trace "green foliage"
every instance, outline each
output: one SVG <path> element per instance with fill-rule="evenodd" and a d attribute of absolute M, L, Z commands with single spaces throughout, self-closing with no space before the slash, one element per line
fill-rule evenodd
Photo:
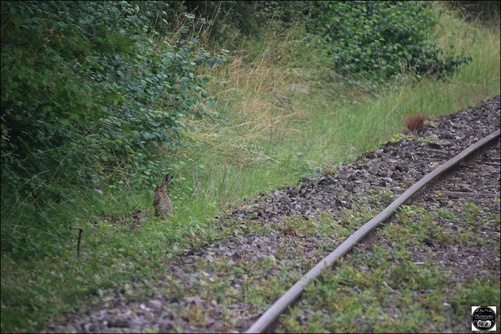
<path fill-rule="evenodd" d="M 40 173 L 49 173 L 62 165 L 69 167 L 60 170 L 66 178 L 77 179 L 81 176 L 106 175 L 118 166 L 126 165 L 141 170 L 146 157 L 144 153 L 163 144 L 170 146 L 177 144 L 184 126 L 182 119 L 188 113 L 202 114 L 205 110 L 201 104 L 209 95 L 203 86 L 209 77 L 194 74 L 195 67 L 205 63 L 211 67 L 225 58 L 213 58 L 202 49 L 197 50 L 195 39 L 183 38 L 172 45 L 165 39 L 156 41 L 143 35 L 149 28 L 147 20 L 141 13 L 139 7 L 124 2 L 112 3 L 49 2 L 45 3 L 2 2 L 2 182 L 20 184 Z M 36 178 L 40 183 L 45 181 L 41 176 Z M 31 181 L 28 185 L 33 191 L 34 185 Z M 83 146 L 86 154 L 80 150 Z"/>
<path fill-rule="evenodd" d="M 437 21 L 429 9 L 429 4 L 424 2 L 374 1 L 340 2 L 329 2 L 319 1 L 312 13 L 311 18 L 307 23 L 308 31 L 316 36 L 318 42 L 328 55 L 332 57 L 332 68 L 353 81 L 363 79 L 368 79 L 374 84 L 381 84 L 396 78 L 406 71 L 411 71 L 419 78 L 423 76 L 430 76 L 439 79 L 454 72 L 460 65 L 469 61 L 469 57 L 442 56 L 442 51 L 430 41 L 430 34 Z"/>
<path fill-rule="evenodd" d="M 123 2 L 2 2 L 1 99 L 2 209 L 17 210 L 11 205 L 18 190 L 21 197 L 29 196 L 40 201 L 41 205 L 56 201 L 72 201 L 69 186 L 91 187 L 97 184 L 119 184 L 133 175 L 135 184 L 151 183 L 166 170 L 166 157 L 160 158 L 159 153 L 182 144 L 187 127 L 185 118 L 190 115 L 206 115 L 204 104 L 210 103 L 205 85 L 210 76 L 197 74 L 196 69 L 202 65 L 212 67 L 226 59 L 224 54 L 214 57 L 199 46 L 186 28 L 172 37 L 166 36 L 165 25 L 170 14 L 168 4 Z M 2 223 L 2 239 L 5 231 Z"/>

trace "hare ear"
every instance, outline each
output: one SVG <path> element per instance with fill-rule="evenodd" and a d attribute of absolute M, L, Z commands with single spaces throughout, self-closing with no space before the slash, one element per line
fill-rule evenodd
<path fill-rule="evenodd" d="M 166 185 L 171 181 L 173 177 L 169 174 L 166 174 L 163 181 L 163 184 Z"/>

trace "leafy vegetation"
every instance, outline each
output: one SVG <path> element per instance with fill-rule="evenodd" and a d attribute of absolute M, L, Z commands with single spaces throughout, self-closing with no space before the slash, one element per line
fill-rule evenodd
<path fill-rule="evenodd" d="M 438 22 L 430 8 L 430 3 L 412 2 L 320 2 L 307 26 L 308 30 L 318 37 L 321 48 L 326 50 L 328 55 L 332 57 L 332 67 L 338 74 L 370 81 L 375 84 L 387 83 L 390 79 L 394 79 L 407 71 L 414 73 L 418 78 L 425 75 L 440 78 L 454 73 L 458 66 L 472 60 L 469 56 L 457 57 L 453 55 L 441 56 L 442 50 L 430 39 L 430 32 Z"/>
<path fill-rule="evenodd" d="M 205 64 L 210 67 L 225 60 L 224 56 L 214 57 L 198 46 L 187 28 L 181 28 L 179 35 L 169 39 L 160 35 L 168 32 L 157 29 L 143 13 L 146 9 L 128 2 L 113 3 L 49 2 L 45 3 L 5 2 L 2 6 L 3 27 L 2 32 L 2 183 L 21 187 L 36 198 L 47 189 L 59 193 L 61 182 L 82 185 L 111 180 L 118 170 L 135 177 L 136 181 L 152 181 L 150 174 L 161 168 L 164 161 L 150 158 L 160 146 L 169 148 L 180 144 L 187 114 L 205 114 L 203 103 L 209 95 L 204 87 L 208 77 L 194 73 L 195 67 Z"/>
<path fill-rule="evenodd" d="M 195 73 L 195 68 L 204 65 L 211 68 L 225 60 L 224 54 L 214 57 L 198 46 L 187 27 L 181 27 L 178 35 L 168 38 L 163 35 L 168 33 L 153 24 L 147 14 L 148 7 L 125 2 L 94 2 L 89 4 L 81 2 L 3 2 L 2 10 L 2 208 L 9 202 L 18 212 L 17 202 L 26 198 L 36 201 L 39 208 L 58 202 L 71 202 L 73 198 L 69 187 L 93 188 L 98 186 L 123 184 L 126 179 L 133 178 L 135 187 L 154 184 L 156 176 L 169 168 L 167 152 L 180 145 L 187 129 L 185 118 L 190 114 L 202 115 L 207 113 L 204 104 L 210 103 L 205 86 L 209 76 Z M 2 248 L 12 250 L 11 228 L 2 224 Z"/>
<path fill-rule="evenodd" d="M 190 248 L 205 245 L 216 240 L 252 232 L 266 232 L 269 227 L 235 224 L 226 229 L 211 220 L 245 197 L 296 181 L 302 176 L 352 158 L 388 139 L 402 128 L 402 119 L 418 111 L 429 117 L 445 114 L 499 93 L 499 27 L 469 25 L 441 4 L 405 6 L 403 21 L 416 9 L 425 35 L 410 23 L 408 33 L 418 33 L 415 47 L 432 58 L 416 58 L 414 62 L 438 62 L 425 70 L 419 83 L 409 69 L 399 72 L 403 60 L 385 49 L 380 52 L 388 61 L 386 72 L 368 71 L 376 59 L 363 52 L 369 40 L 361 38 L 355 7 L 327 2 L 178 2 L 26 2 L 2 1 L 2 81 L 1 149 L 2 331 L 36 331 L 63 312 L 95 304 L 118 286 L 132 294 L 147 294 L 149 280 L 163 270 L 162 263 Z M 168 170 L 176 177 L 169 192 L 175 211 L 165 220 L 154 219 L 151 204 L 153 187 Z M 354 31 L 330 30 L 337 15 L 321 15 L 321 10 L 339 10 Z M 337 39 L 341 35 L 359 44 L 361 54 L 345 53 Z M 378 16 L 389 14 L 388 24 L 398 19 L 396 7 L 377 2 Z M 84 227 L 81 259 L 76 259 L 76 236 L 69 226 Z M 125 280 L 135 273 L 143 278 L 144 289 L 125 289 Z M 339 78 L 354 78 L 363 87 L 374 87 L 369 94 Z M 335 53 L 357 67 L 344 70 L 342 62 L 334 63 Z M 359 17 L 369 24 L 374 23 L 375 14 Z M 396 41 L 406 47 L 392 46 L 403 52 L 412 46 Z M 377 91 L 377 83 L 395 77 Z M 462 55 L 468 53 L 472 58 L 469 63 Z M 452 59 L 439 52 L 447 49 Z M 475 216 L 475 208 L 468 208 L 468 213 Z M 293 222 L 294 227 L 301 230 L 300 222 Z M 444 74 L 448 80 L 435 80 Z M 377 36 L 385 39 L 382 29 Z"/>

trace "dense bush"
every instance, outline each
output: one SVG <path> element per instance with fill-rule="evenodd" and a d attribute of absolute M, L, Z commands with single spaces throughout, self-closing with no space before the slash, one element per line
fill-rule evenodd
<path fill-rule="evenodd" d="M 309 37 L 331 60 L 330 69 L 354 83 L 368 81 L 375 87 L 395 79 L 405 72 L 411 72 L 418 78 L 425 76 L 442 79 L 455 72 L 460 65 L 469 61 L 470 57 L 454 55 L 441 49 L 431 41 L 431 34 L 438 21 L 431 10 L 429 2 L 379 1 L 292 1 L 288 2 L 274 1 L 185 1 L 186 9 L 208 22 L 210 35 L 217 41 L 228 41 L 229 33 L 238 30 L 242 36 L 257 35 L 271 28 L 281 31 L 304 24 Z"/>
<path fill-rule="evenodd" d="M 55 228 L 42 223 L 52 221 L 46 214 L 57 203 L 75 203 L 75 190 L 100 185 L 120 185 L 127 181 L 136 185 L 152 184 L 169 169 L 169 150 L 183 143 L 183 134 L 188 131 L 185 118 L 189 115 L 204 115 L 205 104 L 210 102 L 204 85 L 209 78 L 196 72 L 198 66 L 211 67 L 226 60 L 224 54 L 214 57 L 198 46 L 187 24 L 181 25 L 178 9 L 165 2 L 2 2 L 1 59 L 1 125 L 2 249 L 42 253 L 40 244 L 32 238 L 46 229 L 46 235 L 56 235 Z M 176 21 L 179 28 L 176 32 L 168 21 Z M 29 216 L 22 223 L 18 222 L 22 214 Z"/>
<path fill-rule="evenodd" d="M 30 193 L 53 189 L 57 192 L 59 183 L 87 184 L 114 174 L 115 169 L 146 176 L 158 169 L 163 174 L 155 159 L 149 159 L 149 153 L 161 145 L 169 147 L 179 144 L 184 116 L 190 113 L 200 114 L 204 112 L 203 102 L 209 96 L 204 87 L 207 77 L 195 74 L 195 67 L 204 64 L 211 66 L 224 60 L 224 56 L 214 57 L 196 46 L 197 41 L 191 38 L 187 29 L 182 30 L 176 41 L 170 40 L 160 25 L 152 26 L 155 15 L 167 21 L 167 13 L 147 3 L 142 5 L 132 2 L 2 2 L 2 66 L 1 91 L 2 113 L 1 119 L 2 141 L 2 184 L 22 186 Z M 169 5 L 160 3 L 156 7 Z"/>
<path fill-rule="evenodd" d="M 352 79 L 368 79 L 375 84 L 383 83 L 398 76 L 405 71 L 411 71 L 418 77 L 426 75 L 439 79 L 454 72 L 458 66 L 468 61 L 469 57 L 442 56 L 442 51 L 430 41 L 430 33 L 437 22 L 429 8 L 429 2 L 378 1 L 334 2 L 318 1 L 311 11 L 311 16 L 307 23 L 307 30 L 316 37 L 319 44 L 332 58 L 332 66 L 334 70 Z"/>

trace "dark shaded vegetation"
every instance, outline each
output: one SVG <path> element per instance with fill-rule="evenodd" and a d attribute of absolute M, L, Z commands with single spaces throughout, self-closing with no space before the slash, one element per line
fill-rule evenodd
<path fill-rule="evenodd" d="M 115 3 L 50 2 L 46 3 L 2 3 L 2 181 L 20 187 L 37 197 L 39 191 L 51 187 L 43 175 L 37 176 L 39 172 L 59 170 L 57 175 L 48 175 L 52 179 L 72 180 L 76 184 L 91 184 L 93 177 L 100 179 L 107 177 L 120 165 L 133 174 L 150 153 L 163 144 L 169 147 L 177 144 L 183 124 L 181 118 L 188 113 L 202 114 L 204 110 L 201 104 L 209 94 L 204 89 L 205 77 L 194 73 L 195 68 L 203 64 L 211 66 L 224 60 L 224 56 L 215 58 L 196 45 L 196 40 L 190 39 L 188 30 L 170 42 L 159 35 L 167 33 L 160 25 L 153 26 L 153 18 L 142 13 L 149 10 L 147 4 L 142 8 L 135 4 Z M 64 168 L 61 164 L 73 167 Z"/>
<path fill-rule="evenodd" d="M 457 8 L 461 10 L 461 14 L 465 19 L 469 20 L 473 20 L 483 22 L 496 22 L 499 24 L 500 15 L 501 3 L 500 1 L 451 1 L 447 3 L 453 8 Z"/>

